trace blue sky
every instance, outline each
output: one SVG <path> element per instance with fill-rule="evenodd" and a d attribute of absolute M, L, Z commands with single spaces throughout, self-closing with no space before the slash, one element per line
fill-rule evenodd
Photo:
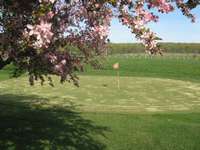
<path fill-rule="evenodd" d="M 196 23 L 192 23 L 189 19 L 182 15 L 182 13 L 178 10 L 176 10 L 172 13 L 166 15 L 160 14 L 160 19 L 158 23 L 152 23 L 149 25 L 152 30 L 152 31 L 156 32 L 159 37 L 161 37 L 163 42 L 189 42 L 189 43 L 193 42 L 197 43 L 198 41 L 200 44 L 200 7 L 199 7 L 194 10 L 193 11 L 196 17 L 197 18 Z M 127 27 L 123 26 L 119 23 L 117 19 L 113 19 L 111 26 L 110 34 L 109 37 L 111 41 L 111 42 L 118 43 L 127 43 L 138 42 L 134 37 L 134 35 L 132 35 Z"/>

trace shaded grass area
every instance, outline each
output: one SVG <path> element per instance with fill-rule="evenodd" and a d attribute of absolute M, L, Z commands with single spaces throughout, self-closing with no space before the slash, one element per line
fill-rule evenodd
<path fill-rule="evenodd" d="M 48 149 L 55 150 L 71 150 L 75 149 L 80 150 L 101 150 L 105 148 L 105 144 L 98 140 L 98 136 L 103 138 L 105 131 L 108 131 L 108 128 L 101 126 L 96 125 L 90 120 L 83 118 L 79 113 L 75 112 L 73 106 L 69 107 L 57 107 L 47 108 L 35 107 L 33 106 L 36 101 L 47 103 L 48 99 L 41 98 L 37 96 L 33 95 L 26 96 L 18 95 L 6 94 L 8 95 L 0 95 L 0 121 L 1 119 L 0 128 L 0 149 L 5 150 L 9 149 L 10 150 L 16 149 L 17 150 L 44 150 Z M 24 103 L 24 101 L 28 101 L 28 103 Z"/>
<path fill-rule="evenodd" d="M 123 150 L 184 150 L 199 150 L 200 146 L 200 113 L 192 113 L 150 114 L 132 114 L 104 113 L 78 113 L 74 111 L 75 107 L 72 105 L 68 107 L 55 107 L 55 106 L 46 108 L 42 107 L 43 104 L 48 103 L 49 99 L 45 99 L 34 95 L 25 96 L 8 94 L 2 95 L 1 93 L 0 98 L 0 110 L 1 108 L 0 117 L 1 121 L 0 128 L 0 149 L 5 150 L 9 149 L 10 150 L 14 149 L 19 150 L 40 150 L 49 149 L 53 150 L 57 149 L 64 150 Z M 37 101 L 41 102 L 41 104 L 37 106 Z"/>
<path fill-rule="evenodd" d="M 102 68 L 97 70 L 92 69 L 90 66 L 86 66 L 85 73 L 82 74 L 91 75 L 116 75 L 116 71 L 112 69 L 112 65 L 117 62 L 121 63 L 120 64 L 120 75 L 123 76 L 130 76 L 147 77 L 166 78 L 184 80 L 199 82 L 200 80 L 200 58 L 199 56 L 195 57 L 192 56 L 194 55 L 176 54 L 167 54 L 164 56 L 152 56 L 152 57 L 142 54 L 135 55 L 131 54 L 133 55 L 113 55 L 106 57 L 102 63 Z"/>

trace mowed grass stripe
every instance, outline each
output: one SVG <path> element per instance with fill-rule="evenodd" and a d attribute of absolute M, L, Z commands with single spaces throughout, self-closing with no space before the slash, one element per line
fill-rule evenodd
<path fill-rule="evenodd" d="M 47 84 L 42 86 L 38 83 L 31 88 L 26 77 L 18 79 L 14 79 L 0 82 L 0 88 L 1 94 L 8 94 L 35 95 L 49 99 L 48 100 L 48 105 L 68 105 L 72 104 L 77 105 L 77 108 L 82 111 L 95 112 L 136 112 L 142 113 L 147 112 L 200 112 L 200 83 L 196 83 L 187 81 L 183 81 L 167 79 L 162 79 L 138 77 L 120 77 L 120 89 L 117 88 L 117 78 L 110 76 L 80 76 L 80 87 L 78 88 L 68 83 L 61 85 L 59 83 L 58 78 L 54 78 L 55 83 L 55 87 L 51 87 Z"/>

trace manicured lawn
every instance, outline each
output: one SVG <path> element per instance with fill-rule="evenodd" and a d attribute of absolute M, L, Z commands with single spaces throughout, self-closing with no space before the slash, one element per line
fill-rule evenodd
<path fill-rule="evenodd" d="M 51 87 L 46 83 L 43 87 L 38 83 L 32 87 L 28 84 L 28 80 L 25 76 L 17 79 L 9 79 L 8 76 L 9 69 L 0 72 L 0 110 L 0 150 L 9 149 L 26 150 L 46 150 L 50 149 L 55 150 L 100 150 L 104 149 L 111 150 L 200 150 L 200 65 L 199 58 L 180 56 L 170 56 L 150 58 L 145 58 L 145 56 L 125 56 L 113 56 L 103 65 L 104 69 L 100 71 L 92 70 L 88 67 L 86 72 L 80 75 L 80 87 L 78 88 L 68 83 L 61 85 L 56 77 L 53 76 L 55 87 Z M 121 66 L 120 89 L 117 89 L 116 72 L 111 69 L 114 62 L 120 62 Z"/>
<path fill-rule="evenodd" d="M 200 116 L 199 118 L 200 113 L 185 113 L 181 114 L 177 113 L 167 114 L 125 114 L 127 115 L 119 114 L 102 114 L 96 113 L 98 114 L 88 114 L 88 118 L 94 120 L 98 125 L 110 127 L 111 131 L 107 135 L 107 139 L 103 140 L 109 150 L 125 150 L 123 149 L 130 150 L 198 150 L 200 146 Z"/>
<path fill-rule="evenodd" d="M 178 150 L 198 150 L 200 146 L 200 84 L 192 82 L 167 79 L 146 78 L 136 77 L 121 77 L 121 90 L 116 89 L 116 78 L 111 76 L 81 76 L 80 83 L 81 87 L 77 88 L 69 84 L 64 85 L 60 85 L 55 78 L 56 87 L 49 87 L 47 84 L 42 87 L 38 83 L 34 87 L 30 88 L 28 84 L 27 78 L 13 79 L 0 82 L 0 102 L 1 112 L 0 116 L 1 120 L 0 129 L 0 144 L 3 148 L 8 147 L 31 147 L 36 149 L 48 147 L 62 149 L 95 149 L 122 150 L 127 149 L 134 150 L 149 149 L 158 150 L 163 149 L 169 150 L 173 149 Z"/>

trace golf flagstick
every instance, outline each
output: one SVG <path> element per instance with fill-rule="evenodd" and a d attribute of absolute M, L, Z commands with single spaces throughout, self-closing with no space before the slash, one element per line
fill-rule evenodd
<path fill-rule="evenodd" d="M 117 77 L 118 89 L 120 89 L 120 79 L 119 68 L 117 71 Z"/>

